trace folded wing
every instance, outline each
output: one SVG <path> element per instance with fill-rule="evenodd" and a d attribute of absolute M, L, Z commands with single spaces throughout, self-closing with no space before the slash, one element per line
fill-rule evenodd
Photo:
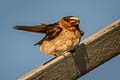
<path fill-rule="evenodd" d="M 62 30 L 62 29 L 59 25 L 55 25 L 50 29 L 49 29 L 47 33 L 46 34 L 46 35 L 42 40 L 35 44 L 33 45 L 37 45 L 42 44 L 43 41 L 46 40 L 48 41 L 53 39 L 57 37 L 59 35 Z"/>
<path fill-rule="evenodd" d="M 14 27 L 14 29 L 19 30 L 27 31 L 31 32 L 40 33 L 46 34 L 46 35 L 42 40 L 35 44 L 33 45 L 37 45 L 40 44 L 45 40 L 51 40 L 58 36 L 59 34 L 62 30 L 62 29 L 59 25 L 58 23 L 53 23 L 55 24 L 44 24 L 32 26 L 18 26 L 18 25 Z"/>

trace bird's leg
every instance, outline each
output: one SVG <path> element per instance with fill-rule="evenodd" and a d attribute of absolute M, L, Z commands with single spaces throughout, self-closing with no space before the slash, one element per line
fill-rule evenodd
<path fill-rule="evenodd" d="M 75 51 L 75 49 L 71 49 L 73 50 L 63 52 L 62 54 L 52 54 L 57 57 L 58 57 L 63 55 L 65 58 L 65 53 L 68 52 L 74 53 Z"/>
<path fill-rule="evenodd" d="M 55 57 L 58 57 L 57 54 L 54 54 Z"/>
<path fill-rule="evenodd" d="M 64 56 L 65 58 L 65 53 L 68 51 L 66 51 L 60 54 L 54 54 L 54 56 L 59 57 L 60 56 Z"/>
<path fill-rule="evenodd" d="M 75 49 L 71 49 L 73 50 L 67 51 L 73 53 L 75 52 Z"/>

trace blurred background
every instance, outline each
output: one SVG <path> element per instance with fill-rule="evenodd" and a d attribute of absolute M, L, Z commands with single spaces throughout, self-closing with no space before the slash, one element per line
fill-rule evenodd
<path fill-rule="evenodd" d="M 48 56 L 40 52 L 38 46 L 34 46 L 32 45 L 42 39 L 45 35 L 36 34 L 34 33 L 21 31 L 13 30 L 12 27 L 16 25 L 38 25 L 41 23 L 53 23 L 59 20 L 63 17 L 68 16 L 74 16 L 79 17 L 81 21 L 80 26 L 80 27 L 85 33 L 86 34 L 82 37 L 82 41 L 83 40 L 102 29 L 117 20 L 120 19 L 120 0 L 0 0 L 0 80 L 15 80 L 20 77 L 29 72 L 35 68 L 53 58 L 55 56 Z M 103 65 L 90 72 L 79 79 L 77 80 L 119 80 L 120 78 L 120 56 L 118 56 Z"/>

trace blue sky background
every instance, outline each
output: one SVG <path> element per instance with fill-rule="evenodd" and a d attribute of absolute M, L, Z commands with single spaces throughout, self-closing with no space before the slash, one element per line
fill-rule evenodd
<path fill-rule="evenodd" d="M 40 65 L 53 58 L 53 56 L 47 56 L 39 51 L 39 47 L 37 46 L 33 46 L 33 44 L 39 41 L 44 35 L 37 34 L 33 33 L 14 30 L 12 28 L 13 26 L 18 25 L 37 25 L 41 23 L 53 23 L 61 19 L 62 17 L 67 16 L 74 16 L 79 17 L 81 21 L 80 26 L 80 27 L 85 33 L 86 34 L 82 37 L 82 41 L 83 40 L 96 32 L 97 32 L 102 29 L 106 26 L 110 24 L 119 19 L 120 19 L 120 0 L 0 0 L 0 51 L 0 80 L 15 80 Z M 119 80 L 120 78 L 120 56 L 118 56 L 103 65 L 90 72 L 84 76 L 77 80 Z"/>

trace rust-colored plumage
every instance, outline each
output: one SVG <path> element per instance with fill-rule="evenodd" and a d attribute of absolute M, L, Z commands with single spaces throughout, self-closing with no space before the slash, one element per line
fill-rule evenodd
<path fill-rule="evenodd" d="M 81 37 L 81 35 L 82 37 L 84 33 L 83 31 L 79 29 L 79 25 L 80 21 L 77 17 L 72 16 L 68 16 L 61 19 L 61 20 L 56 23 L 52 24 L 44 24 L 33 26 L 18 26 L 14 27 L 14 29 L 26 31 L 39 33 L 46 34 L 44 38 L 42 40 L 35 44 L 35 45 L 39 45 L 40 46 L 40 50 L 44 53 L 46 54 L 59 56 L 63 54 L 66 51 L 70 51 L 74 49 L 79 44 Z"/>

